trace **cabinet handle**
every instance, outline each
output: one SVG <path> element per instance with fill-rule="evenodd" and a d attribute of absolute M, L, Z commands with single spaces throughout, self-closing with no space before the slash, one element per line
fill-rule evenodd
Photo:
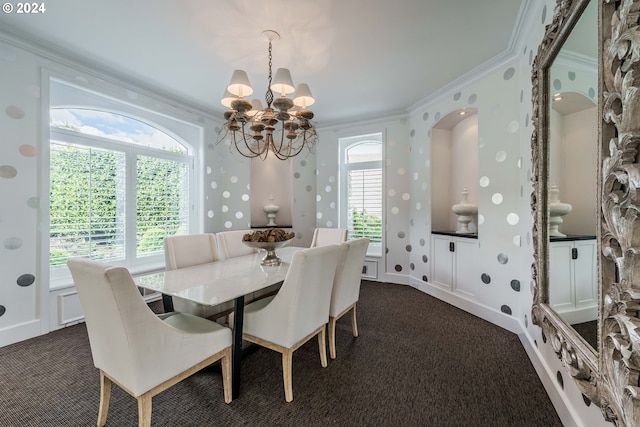
<path fill-rule="evenodd" d="M 453 242 L 449 242 L 449 251 L 451 252 L 455 252 L 455 243 Z"/>
<path fill-rule="evenodd" d="M 576 248 L 572 248 L 571 253 L 571 258 L 574 260 L 578 259 L 578 249 Z"/>

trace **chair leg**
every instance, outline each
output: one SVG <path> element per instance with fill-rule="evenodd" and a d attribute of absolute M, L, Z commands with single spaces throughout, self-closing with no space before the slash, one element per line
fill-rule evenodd
<path fill-rule="evenodd" d="M 326 343 L 326 325 L 323 325 L 322 329 L 321 330 L 318 334 L 318 341 L 321 364 L 322 367 L 327 367 Z"/>
<path fill-rule="evenodd" d="M 358 337 L 358 332 L 356 316 L 356 304 L 354 304 L 352 310 L 351 316 L 352 326 L 353 335 L 354 337 Z"/>
<path fill-rule="evenodd" d="M 282 355 L 283 373 L 283 377 L 285 392 L 285 398 L 286 402 L 290 402 L 293 400 L 292 379 L 292 357 L 293 351 L 289 349 L 284 349 Z"/>
<path fill-rule="evenodd" d="M 138 403 L 138 407 L 139 427 L 151 427 L 152 400 L 152 395 L 148 392 L 137 398 Z"/>
<path fill-rule="evenodd" d="M 225 355 L 221 358 L 222 373 L 224 396 L 225 403 L 230 403 L 232 400 L 232 389 L 231 384 L 232 378 L 231 363 L 232 355 L 231 350 L 231 346 L 225 351 Z"/>
<path fill-rule="evenodd" d="M 110 402 L 112 381 L 107 377 L 101 369 L 100 372 L 100 403 L 97 424 L 98 427 L 103 427 L 106 423 L 107 416 Z"/>
<path fill-rule="evenodd" d="M 336 358 L 336 348 L 335 335 L 336 323 L 337 319 L 334 317 L 330 317 L 329 320 L 328 325 L 329 323 L 329 329 L 328 333 L 329 337 L 329 350 L 331 360 Z"/>

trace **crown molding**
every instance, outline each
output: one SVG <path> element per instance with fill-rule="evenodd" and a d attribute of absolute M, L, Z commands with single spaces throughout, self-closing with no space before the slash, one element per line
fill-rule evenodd
<path fill-rule="evenodd" d="M 133 77 L 105 64 L 90 60 L 62 47 L 46 41 L 34 38 L 15 27 L 6 24 L 0 31 L 0 40 L 12 45 L 60 64 L 144 95 L 185 111 L 205 116 L 218 122 L 223 113 L 223 110 L 213 108 L 209 105 L 204 105 L 195 100 L 179 96 L 164 89 L 150 85 L 140 78 Z M 326 130 L 350 124 L 365 124 L 383 120 L 401 120 L 419 109 L 425 108 L 465 86 L 475 83 L 516 59 L 519 48 L 533 23 L 529 16 L 539 16 L 534 11 L 541 2 L 534 0 L 523 0 L 521 4 L 507 48 L 499 54 L 438 89 L 423 99 L 403 109 L 389 112 L 375 117 L 365 116 L 352 118 L 347 120 L 331 121 L 326 123 L 316 122 L 316 128 Z"/>
<path fill-rule="evenodd" d="M 49 42 L 31 37 L 20 30 L 9 25 L 4 25 L 0 32 L 0 41 L 12 46 L 74 70 L 134 92 L 149 98 L 154 99 L 172 107 L 189 113 L 202 116 L 220 122 L 218 111 L 194 101 L 180 96 L 160 88 L 153 86 L 142 80 L 121 72 L 104 64 L 84 58 L 67 49 Z"/>
<path fill-rule="evenodd" d="M 316 127 L 319 132 L 337 131 L 346 126 L 353 127 L 364 127 L 376 125 L 380 125 L 381 122 L 408 120 L 409 114 L 407 111 L 403 110 L 402 111 L 390 112 L 386 114 L 374 116 L 374 117 L 369 116 L 339 121 L 332 121 L 328 123 L 320 124 L 316 123 Z"/>

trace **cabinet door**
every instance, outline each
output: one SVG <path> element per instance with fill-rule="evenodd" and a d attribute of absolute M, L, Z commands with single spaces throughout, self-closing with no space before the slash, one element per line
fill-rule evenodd
<path fill-rule="evenodd" d="M 549 303 L 556 311 L 560 312 L 575 309 L 575 300 L 572 273 L 573 266 L 571 256 L 571 251 L 573 247 L 573 242 L 569 241 L 561 241 L 557 242 L 551 242 L 549 246 Z"/>
<path fill-rule="evenodd" d="M 597 290 L 596 267 L 597 263 L 596 258 L 596 253 L 597 249 L 596 240 L 580 240 L 575 242 L 575 246 L 577 250 L 577 257 L 574 261 L 575 302 L 576 308 L 578 308 L 596 305 L 598 295 Z"/>
<path fill-rule="evenodd" d="M 453 260 L 453 252 L 450 251 L 450 245 L 451 239 L 449 236 L 437 235 L 432 235 L 432 283 L 436 284 L 445 288 L 451 290 L 453 278 L 452 264 Z"/>
<path fill-rule="evenodd" d="M 476 250 L 478 246 L 477 240 L 456 238 L 454 241 L 455 245 L 454 266 L 454 279 L 453 277 L 454 290 L 463 294 L 469 297 L 475 297 L 476 293 L 477 277 L 475 277 L 475 262 Z"/>

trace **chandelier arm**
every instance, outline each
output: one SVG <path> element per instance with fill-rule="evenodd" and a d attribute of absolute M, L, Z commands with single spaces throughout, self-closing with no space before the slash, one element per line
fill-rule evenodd
<path fill-rule="evenodd" d="M 233 142 L 237 152 L 244 157 L 248 158 L 252 158 L 252 156 L 247 156 L 239 146 L 238 143 L 236 136 L 236 132 L 233 132 L 232 137 Z"/>
<path fill-rule="evenodd" d="M 218 134 L 218 137 L 216 141 L 216 145 L 223 141 L 227 136 L 229 134 L 229 130 L 225 123 L 220 129 L 217 134 Z"/>
<path fill-rule="evenodd" d="M 242 141 L 247 150 L 251 153 L 251 155 L 245 154 L 238 144 L 236 136 L 236 132 L 233 133 L 233 139 L 236 149 L 239 153 L 245 157 L 250 158 L 258 157 L 266 151 L 266 149 L 255 151 L 251 148 L 250 144 L 247 140 L 247 136 L 245 132 L 245 125 L 243 122 L 241 131 L 242 135 Z"/>
<path fill-rule="evenodd" d="M 282 129 L 282 137 L 280 149 L 278 150 L 278 154 L 287 158 L 293 157 L 298 155 L 303 149 L 307 143 L 306 136 L 307 132 L 304 131 L 293 140 L 289 140 L 288 144 L 284 145 L 284 126 Z M 286 154 L 282 153 L 283 146 L 288 149 Z M 300 143 L 298 148 L 296 148 L 296 143 Z M 301 137 L 302 140 L 300 144 Z"/>
<path fill-rule="evenodd" d="M 260 148 L 260 142 L 256 141 L 257 146 L 257 150 L 251 149 L 251 139 L 254 139 L 249 135 L 249 141 L 247 141 L 247 134 L 245 131 L 245 124 L 243 124 L 242 129 L 243 140 L 244 144 L 248 151 L 252 154 L 251 158 L 260 156 L 268 151 L 268 144 L 264 144 L 262 148 Z"/>

